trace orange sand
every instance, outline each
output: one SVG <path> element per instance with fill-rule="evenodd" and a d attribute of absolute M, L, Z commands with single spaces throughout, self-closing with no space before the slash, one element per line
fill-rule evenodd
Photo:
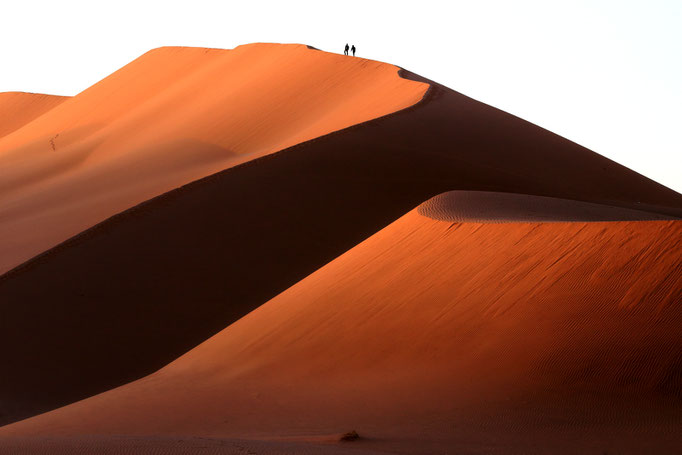
<path fill-rule="evenodd" d="M 11 133 L 67 100 L 71 98 L 69 97 L 20 92 L 2 92 L 0 95 L 0 138 L 1 138 Z"/>
<path fill-rule="evenodd" d="M 428 85 L 400 78 L 396 66 L 359 58 L 352 58 L 316 51 L 301 45 L 254 44 L 227 50 L 192 48 L 162 48 L 153 50 L 81 93 L 0 140 L 0 258 L 0 274 L 114 214 L 174 188 L 242 162 L 345 127 L 379 117 L 414 104 L 422 98 Z"/>
<path fill-rule="evenodd" d="M 406 453 L 671 453 L 682 449 L 679 433 L 681 419 L 682 281 L 682 221 L 646 221 L 483 224 L 443 222 L 431 219 L 414 210 L 155 374 L 76 404 L 0 429 L 2 436 L 103 434 L 152 435 L 197 435 L 227 437 L 312 439 L 353 428 L 368 439 L 363 447 Z"/>
<path fill-rule="evenodd" d="M 431 85 L 422 101 L 404 109 L 235 166 L 166 193 L 104 221 L 0 277 L 0 356 L 7 367 L 0 376 L 0 425 L 35 415 L 144 377 L 177 358 L 434 195 L 454 189 L 520 193 L 599 203 L 597 217 L 634 210 L 650 212 L 645 218 L 682 215 L 682 196 L 640 175 L 552 133 L 403 70 L 402 76 Z M 13 209 L 0 204 L 1 249 L 3 254 L 48 242 L 61 229 L 109 206 L 109 195 L 136 194 L 140 188 L 212 166 L 222 159 L 221 149 L 201 166 L 188 162 L 201 154 L 194 149 L 185 156 L 182 140 L 171 146 L 151 133 L 172 120 L 181 132 L 185 121 L 204 132 L 231 116 L 212 116 L 225 105 L 203 110 L 195 105 L 212 105 L 208 95 L 191 81 L 227 77 L 196 63 L 217 56 L 260 55 L 254 73 L 214 90 L 261 114 L 291 110 L 289 117 L 272 116 L 273 130 L 282 122 L 300 118 L 305 122 L 319 122 L 319 116 L 308 117 L 301 103 L 309 99 L 300 93 L 287 97 L 286 88 L 304 86 L 310 74 L 345 75 L 336 87 L 311 88 L 322 101 L 348 83 L 372 86 L 386 72 L 390 84 L 407 84 L 395 75 L 395 67 L 311 50 L 301 46 L 253 45 L 230 51 L 167 49 L 156 50 L 82 94 L 61 105 L 0 142 L 6 145 L 31 129 L 50 131 L 44 118 L 60 118 L 77 100 L 89 114 L 71 117 L 82 129 L 22 148 L 9 150 L 10 155 L 25 151 L 26 163 L 54 173 L 2 194 L 12 201 Z M 67 147 L 71 138 L 99 136 L 109 130 L 126 134 L 105 137 L 103 148 L 96 147 L 83 163 L 63 168 L 52 166 L 65 149 L 75 158 L 78 141 Z M 244 93 L 232 83 L 259 80 L 273 89 Z M 128 151 L 113 145 L 149 139 L 149 147 Z M 97 119 L 108 126 L 89 134 L 83 119 Z M 235 127 L 223 139 L 238 143 L 248 131 Z M 337 96 L 328 112 L 344 113 L 345 96 Z M 120 129 L 131 122 L 117 119 L 130 113 L 141 118 L 132 130 Z M 177 104 L 175 111 L 150 110 L 156 102 Z M 13 165 L 0 170 L 12 169 L 15 176 L 23 161 L 17 155 Z M 273 111 L 264 96 L 274 100 L 287 99 Z M 152 180 L 137 179 L 148 171 L 156 175 Z M 242 154 L 233 158 L 248 160 L 256 154 Z M 41 143 L 56 153 L 37 150 Z M 269 133 L 248 138 L 257 142 Z M 39 207 L 53 198 L 48 210 Z"/>
<path fill-rule="evenodd" d="M 0 271 L 44 251 L 0 279 L 0 422 L 11 422 L 107 390 L 155 371 L 310 274 L 307 278 L 160 372 L 116 390 L 1 430 L 0 453 L 129 453 L 136 450 L 146 453 L 315 453 L 304 441 L 327 444 L 354 428 L 364 437 L 352 449 L 420 453 L 679 453 L 680 392 L 680 221 L 569 223 L 556 221 L 659 219 L 682 215 L 682 196 L 563 138 L 405 71 L 398 77 L 394 66 L 313 51 L 303 46 L 249 45 L 231 51 L 173 48 L 154 50 L 98 84 L 0 139 Z M 431 196 L 454 189 L 490 191 L 448 193 L 424 205 L 317 272 L 312 273 Z M 109 219 L 49 251 L 45 249 L 108 216 L 161 193 L 159 197 Z M 170 192 L 166 190 L 222 169 L 228 169 Z M 58 440 L 36 434 L 66 434 Z M 261 438 L 246 444 L 236 438 Z M 347 450 L 335 444 L 326 451 Z"/>

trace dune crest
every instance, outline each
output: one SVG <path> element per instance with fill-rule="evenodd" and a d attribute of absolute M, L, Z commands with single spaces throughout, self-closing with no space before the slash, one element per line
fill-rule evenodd
<path fill-rule="evenodd" d="M 11 133 L 72 97 L 20 92 L 2 92 L 0 95 L 0 138 L 1 138 Z"/>
<path fill-rule="evenodd" d="M 439 222 L 421 215 L 416 209 L 153 375 L 67 407 L 0 429 L 3 436 L 103 434 L 156 435 L 190 434 L 221 437 L 279 438 L 307 434 L 328 434 L 350 426 L 378 441 L 376 447 L 405 454 L 418 452 L 508 450 L 512 453 L 575 453 L 593 450 L 626 452 L 648 450 L 671 454 L 680 443 L 674 436 L 680 420 L 680 380 L 682 271 L 679 267 L 682 221 L 656 221 L 480 224 Z"/>
<path fill-rule="evenodd" d="M 151 146 L 132 152 L 114 145 L 146 140 L 146 132 L 164 130 L 156 124 L 195 125 L 200 132 L 219 125 L 211 111 L 195 107 L 195 94 L 202 106 L 213 106 L 209 94 L 194 91 L 194 82 L 209 76 L 223 80 L 222 62 L 229 60 L 224 51 L 168 48 L 154 51 L 89 90 L 92 96 L 78 99 L 94 113 L 87 121 L 73 116 L 74 128 L 46 142 L 55 160 L 24 182 L 29 187 L 60 181 L 80 167 L 91 178 L 87 185 L 66 188 L 54 211 L 32 212 L 33 193 L 26 191 L 1 221 L 25 220 L 29 229 L 12 231 L 12 235 L 41 235 L 52 228 L 41 217 L 76 214 L 98 192 L 83 194 L 78 188 L 104 187 L 140 195 L 150 168 L 161 181 L 183 171 L 193 174 L 201 162 L 209 169 L 227 154 L 245 162 L 163 194 L 120 213 L 44 252 L 0 277 L 0 355 L 11 368 L 0 375 L 0 424 L 12 422 L 77 401 L 153 373 L 371 236 L 429 198 L 446 191 L 469 190 L 538 195 L 675 216 L 682 216 L 682 196 L 632 171 L 552 133 L 404 70 L 401 76 L 430 85 L 425 97 L 409 107 L 258 158 L 196 138 L 176 140 L 149 135 Z M 295 46 L 258 45 L 241 47 L 236 61 L 253 63 L 255 72 L 241 81 L 249 87 L 252 78 L 276 85 L 277 72 L 264 75 L 273 65 L 313 66 L 312 71 L 359 75 L 375 63 L 326 54 Z M 129 111 L 140 120 L 124 136 L 101 149 L 78 146 L 98 136 L 105 130 L 119 131 L 117 118 Z M 68 106 L 74 98 L 1 141 L 5 146 L 30 130 L 36 133 L 63 117 L 58 111 L 79 111 Z M 231 92 L 226 98 L 244 96 L 244 105 L 263 106 L 279 88 L 271 91 Z M 236 127 L 224 133 L 235 144 L 249 141 L 248 132 Z M 377 66 L 392 84 L 414 84 L 397 77 L 393 66 Z M 33 146 L 9 151 L 17 157 L 26 151 L 28 169 L 36 163 L 30 157 Z M 301 97 L 286 98 L 281 103 L 301 110 Z M 308 73 L 294 77 L 285 85 L 299 87 Z M 275 123 L 295 121 L 298 115 L 273 117 Z M 372 86 L 379 75 L 373 73 L 358 84 Z M 408 85 L 420 95 L 427 85 Z M 126 168 L 137 155 L 146 161 Z M 328 68 L 316 64 L 321 59 L 330 59 Z M 302 126 L 319 118 L 301 118 Z M 350 421 L 342 433 L 356 428 Z M 255 116 L 254 129 L 263 127 Z M 325 82 L 318 89 L 330 93 Z"/>
<path fill-rule="evenodd" d="M 559 222 L 580 221 L 589 222 L 612 221 L 674 220 L 679 218 L 643 211 L 579 201 L 514 193 L 487 192 L 481 191 L 451 191 L 434 197 L 419 206 L 417 211 L 422 215 L 437 220 L 455 222 L 501 223 L 524 222 Z"/>
<path fill-rule="evenodd" d="M 301 45 L 252 44 L 229 50 L 175 47 L 154 49 L 86 90 L 0 140 L 0 239 L 0 274 L 105 219 L 150 198 L 229 167 L 290 146 L 362 122 L 406 108 L 422 99 L 428 85 L 399 77 L 397 67 L 384 63 L 315 51 Z"/>

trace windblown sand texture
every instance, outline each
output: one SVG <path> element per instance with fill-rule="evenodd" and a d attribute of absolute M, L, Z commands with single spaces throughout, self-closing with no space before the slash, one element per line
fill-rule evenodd
<path fill-rule="evenodd" d="M 679 453 L 682 416 L 682 196 L 636 173 L 545 130 L 392 65 L 326 53 L 303 46 L 259 44 L 229 50 L 166 48 L 153 50 L 87 90 L 31 117 L 0 139 L 0 269 L 11 270 L 0 276 L 0 425 L 0 453 L 348 453 L 664 453 Z M 357 429 L 359 441 L 339 442 L 341 434 Z M 22 99 L 8 103 L 19 113 Z"/>

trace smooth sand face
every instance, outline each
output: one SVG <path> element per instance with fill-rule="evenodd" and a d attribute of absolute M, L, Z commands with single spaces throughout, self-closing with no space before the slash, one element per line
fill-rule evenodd
<path fill-rule="evenodd" d="M 299 45 L 254 44 L 227 50 L 191 48 L 159 48 L 146 54 L 90 88 L 0 140 L 0 268 L 0 274 L 114 214 L 184 184 L 242 162 L 409 106 L 421 100 L 428 85 L 400 78 L 397 66 L 325 53 Z"/>
<path fill-rule="evenodd" d="M 479 224 L 442 222 L 421 215 L 416 209 L 155 374 L 125 386 L 38 417 L 2 428 L 3 436 L 55 434 L 211 435 L 270 439 L 284 437 L 309 439 L 353 428 L 368 438 L 367 446 L 408 453 L 491 453 L 612 453 L 672 453 L 682 447 L 675 436 L 680 420 L 679 372 L 682 283 L 681 257 L 682 221 L 648 221 Z"/>
<path fill-rule="evenodd" d="M 72 97 L 19 92 L 2 92 L 0 95 L 0 138 L 1 138 L 13 132 Z"/>

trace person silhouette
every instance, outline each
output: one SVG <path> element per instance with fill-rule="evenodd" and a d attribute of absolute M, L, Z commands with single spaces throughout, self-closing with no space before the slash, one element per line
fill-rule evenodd
<path fill-rule="evenodd" d="M 344 50 L 344 55 L 348 55 L 349 47 L 348 43 L 346 43 Z"/>
<path fill-rule="evenodd" d="M 354 57 L 355 55 L 356 49 L 355 45 L 352 45 L 351 49 L 353 54 Z"/>

